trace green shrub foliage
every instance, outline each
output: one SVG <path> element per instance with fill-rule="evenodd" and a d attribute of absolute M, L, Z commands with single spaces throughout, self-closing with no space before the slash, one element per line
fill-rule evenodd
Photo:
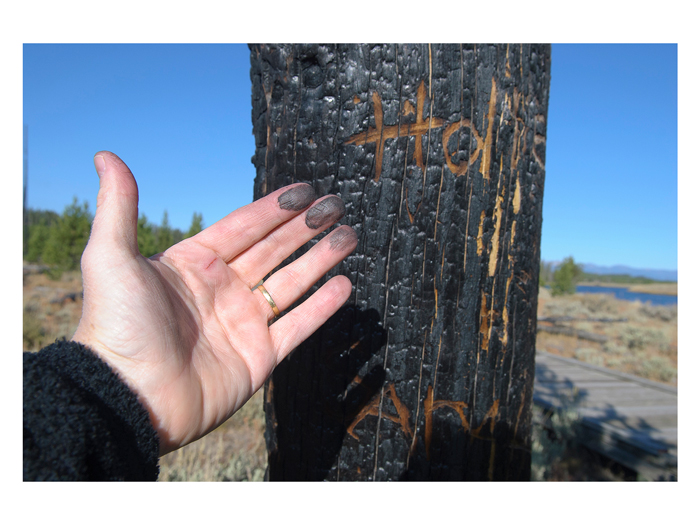
<path fill-rule="evenodd" d="M 553 273 L 552 290 L 552 295 L 574 294 L 576 291 L 576 284 L 580 279 L 583 274 L 581 267 L 575 263 L 573 257 L 566 257 Z"/>

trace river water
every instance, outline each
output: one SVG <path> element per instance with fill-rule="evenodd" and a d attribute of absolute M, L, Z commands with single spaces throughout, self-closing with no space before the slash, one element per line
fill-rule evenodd
<path fill-rule="evenodd" d="M 643 293 L 633 292 L 626 288 L 613 287 L 593 286 L 577 285 L 576 290 L 577 293 L 599 293 L 612 294 L 618 299 L 630 301 L 638 300 L 644 303 L 648 302 L 654 305 L 662 305 L 664 306 L 677 305 L 677 296 L 673 295 L 663 295 Z"/>

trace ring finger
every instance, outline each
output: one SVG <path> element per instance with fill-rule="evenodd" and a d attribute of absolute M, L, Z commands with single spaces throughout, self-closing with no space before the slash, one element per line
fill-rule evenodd
<path fill-rule="evenodd" d="M 273 302 L 281 312 L 288 308 L 316 283 L 319 279 L 335 266 L 354 250 L 357 244 L 357 236 L 350 226 L 340 226 L 325 237 L 310 250 L 300 258 L 274 273 L 264 284 L 263 288 L 267 291 Z M 277 316 L 273 313 L 272 305 L 260 289 L 251 290 L 258 298 L 262 309 L 268 313 L 268 322 Z"/>

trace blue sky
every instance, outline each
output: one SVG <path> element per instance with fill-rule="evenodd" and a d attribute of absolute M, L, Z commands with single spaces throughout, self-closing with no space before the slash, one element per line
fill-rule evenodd
<path fill-rule="evenodd" d="M 24 122 L 29 128 L 29 207 L 61 211 L 76 196 L 93 210 L 99 183 L 91 160 L 95 152 L 107 148 L 122 157 L 135 174 L 140 189 L 140 209 L 152 221 L 159 224 L 166 209 L 172 226 L 187 230 L 194 211 L 202 213 L 208 226 L 234 209 L 251 202 L 254 172 L 250 159 L 253 153 L 248 47 L 242 45 L 50 45 L 23 45 Z M 571 254 L 579 262 L 603 265 L 622 264 L 639 268 L 677 269 L 677 49 L 675 45 L 553 45 L 551 86 L 548 123 L 542 259 L 555 262 Z"/>
<path fill-rule="evenodd" d="M 546 173 L 541 252 L 544 260 L 560 260 L 570 254 L 578 261 L 603 265 L 621 264 L 641 268 L 676 269 L 678 245 L 677 111 L 677 47 L 673 45 L 554 45 L 552 51 L 552 74 L 547 133 Z"/>

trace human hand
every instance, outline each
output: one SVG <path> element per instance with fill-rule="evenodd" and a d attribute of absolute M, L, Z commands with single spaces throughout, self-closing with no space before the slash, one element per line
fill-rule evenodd
<path fill-rule="evenodd" d="M 343 305 L 351 293 L 351 282 L 344 276 L 333 277 L 307 300 L 267 327 L 275 316 L 269 303 L 255 285 L 302 245 L 339 220 L 345 212 L 340 198 L 331 195 L 316 201 L 312 187 L 301 183 L 282 188 L 232 213 L 200 233 L 149 259 L 140 255 L 137 242 L 138 188 L 130 169 L 115 154 L 103 151 L 95 154 L 95 166 L 101 179 L 91 236 L 81 261 L 84 295 L 82 318 L 72 339 L 91 348 L 122 377 L 146 407 L 160 439 L 161 455 L 194 441 L 223 423 L 259 389 L 278 363 Z M 264 285 L 281 312 L 293 304 L 321 277 L 355 249 L 358 237 L 350 227 L 341 225 L 300 258 L 269 276 Z"/>

